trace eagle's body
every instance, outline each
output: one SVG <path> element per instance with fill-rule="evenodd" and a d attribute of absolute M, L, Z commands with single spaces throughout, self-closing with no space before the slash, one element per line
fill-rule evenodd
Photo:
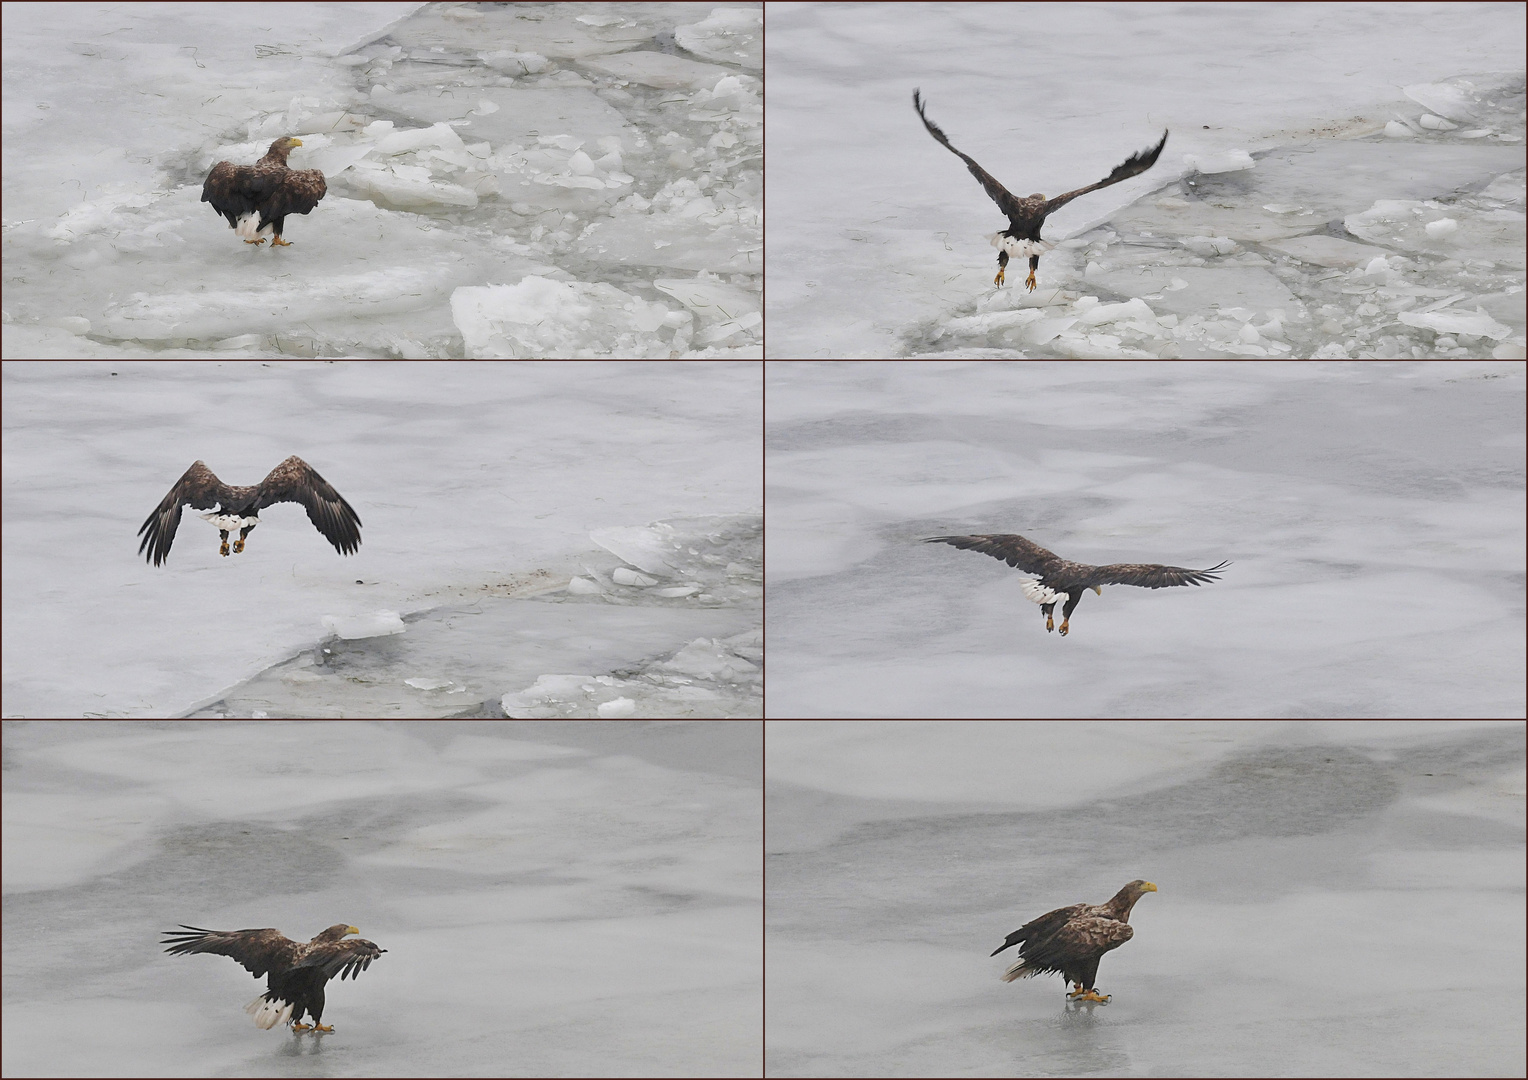
<path fill-rule="evenodd" d="M 919 90 L 913 94 L 916 111 L 931 136 L 964 161 L 970 171 L 1009 220 L 1009 228 L 993 236 L 992 243 L 998 250 L 999 270 L 993 282 L 1001 287 L 1005 278 L 1005 269 L 1010 257 L 1029 257 L 1029 271 L 1026 284 L 1031 292 L 1037 287 L 1035 275 L 1041 255 L 1053 246 L 1041 239 L 1040 230 L 1048 216 L 1079 196 L 1117 183 L 1146 171 L 1155 164 L 1167 140 L 1168 132 L 1155 147 L 1136 154 L 1117 167 L 1103 180 L 1050 199 L 1038 193 L 1022 199 L 1013 195 L 973 159 L 953 146 L 941 129 L 926 117 L 924 105 Z"/>
<path fill-rule="evenodd" d="M 309 1031 L 311 1026 L 301 1023 L 305 1014 L 313 1016 L 312 1029 L 324 1033 L 334 1030 L 320 1023 L 325 1003 L 324 985 L 335 976 L 355 978 L 385 951 L 366 939 L 344 940 L 348 935 L 360 933 L 358 928 L 341 923 L 330 927 L 305 944 L 293 941 L 274 928 L 218 932 L 183 925 L 181 931 L 165 932 L 166 953 L 177 954 L 209 953 L 231 957 L 258 978 L 269 974 L 267 991 L 245 1006 L 258 1027 L 267 1030 L 281 1023 L 292 1023 L 295 1032 Z"/>
<path fill-rule="evenodd" d="M 254 166 L 239 166 L 226 161 L 216 163 L 206 179 L 201 200 L 210 204 L 248 244 L 260 245 L 270 238 L 273 247 L 291 245 L 281 237 L 286 215 L 309 213 L 326 194 L 326 182 L 319 170 L 291 170 L 286 163 L 291 149 L 304 145 L 297 138 L 285 137 L 272 143 L 267 153 Z"/>
<path fill-rule="evenodd" d="M 1103 584 L 1125 584 L 1154 589 L 1172 586 L 1193 585 L 1218 580 L 1218 573 L 1230 564 L 1225 562 L 1206 570 L 1195 570 L 1158 564 L 1114 564 L 1099 566 L 1070 562 L 1017 534 L 987 534 L 928 538 L 925 542 L 943 542 L 958 548 L 977 551 L 1002 560 L 1026 573 L 1037 575 L 1037 580 L 1020 583 L 1026 598 L 1040 605 L 1049 631 L 1054 630 L 1053 611 L 1056 602 L 1064 602 L 1061 636 L 1068 633 L 1070 616 L 1087 589 L 1092 589 L 1100 596 Z"/>
<path fill-rule="evenodd" d="M 1007 982 L 1044 973 L 1062 973 L 1076 988 L 1068 993 L 1069 999 L 1107 1003 L 1109 996 L 1098 994 L 1094 983 L 1098 966 L 1103 955 L 1130 940 L 1134 934 L 1128 918 L 1134 905 L 1145 893 L 1159 891 L 1153 883 L 1137 879 L 1129 883 L 1107 903 L 1100 905 L 1077 904 L 1049 912 L 1011 933 L 991 955 L 995 955 L 1020 942 L 1019 960 L 1009 967 L 1002 978 Z"/>
<path fill-rule="evenodd" d="M 311 522 L 342 556 L 354 553 L 359 548 L 361 520 L 346 500 L 303 460 L 293 455 L 276 467 L 258 486 L 234 486 L 223 484 L 201 460 L 194 462 L 137 531 L 142 538 L 139 551 L 157 567 L 166 560 L 180 522 L 183 505 L 210 512 L 200 515 L 221 531 L 221 555 L 229 556 L 229 532 L 240 531 L 232 552 L 243 553 L 246 535 L 259 523 L 258 511 L 275 503 L 294 502 L 304 506 Z"/>

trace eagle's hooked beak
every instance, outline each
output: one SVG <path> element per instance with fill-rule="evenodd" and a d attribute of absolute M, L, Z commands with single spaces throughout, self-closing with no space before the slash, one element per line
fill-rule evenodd
<path fill-rule="evenodd" d="M 1101 586 L 1094 586 L 1093 589 L 1097 595 L 1101 596 Z"/>

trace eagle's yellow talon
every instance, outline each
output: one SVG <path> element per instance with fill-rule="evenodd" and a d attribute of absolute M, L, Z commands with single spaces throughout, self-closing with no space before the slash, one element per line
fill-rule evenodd
<path fill-rule="evenodd" d="M 1031 271 L 1026 280 L 1027 289 L 1032 292 L 1036 290 L 1037 284 L 1035 275 L 1033 271 Z"/>
<path fill-rule="evenodd" d="M 994 279 L 994 285 L 1000 287 L 1004 284 L 1005 276 L 1005 271 L 1000 269 Z"/>

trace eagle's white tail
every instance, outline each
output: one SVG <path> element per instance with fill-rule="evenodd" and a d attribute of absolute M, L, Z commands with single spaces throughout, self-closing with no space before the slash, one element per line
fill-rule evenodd
<path fill-rule="evenodd" d="M 295 1005 L 279 1000 L 273 1000 L 263 995 L 246 1004 L 245 1011 L 253 1016 L 257 1027 L 267 1030 L 279 1024 L 286 1023 L 290 1018 Z"/>

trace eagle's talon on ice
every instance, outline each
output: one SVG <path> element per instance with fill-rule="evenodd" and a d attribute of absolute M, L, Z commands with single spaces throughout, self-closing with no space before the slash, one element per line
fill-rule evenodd
<path fill-rule="evenodd" d="M 232 549 L 234 553 L 243 553 L 245 546 L 245 542 L 242 538 L 234 542 Z"/>
<path fill-rule="evenodd" d="M 994 281 L 995 286 L 1001 287 L 1004 283 L 1005 277 L 1005 271 L 1001 268 L 995 276 Z"/>
<path fill-rule="evenodd" d="M 220 555 L 226 557 L 230 555 L 230 547 L 226 539 L 222 541 L 220 548 Z"/>
<path fill-rule="evenodd" d="M 1028 291 L 1032 292 L 1036 290 L 1037 286 L 1036 277 L 1034 271 L 1031 270 L 1026 280 L 1026 284 Z"/>

